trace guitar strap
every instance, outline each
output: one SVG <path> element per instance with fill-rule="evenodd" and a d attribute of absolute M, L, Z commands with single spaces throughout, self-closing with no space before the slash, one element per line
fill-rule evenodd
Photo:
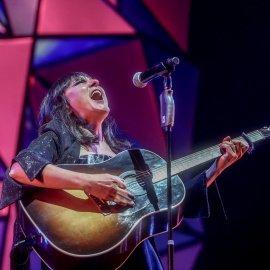
<path fill-rule="evenodd" d="M 146 163 L 140 150 L 141 149 L 134 149 L 131 151 L 129 151 L 129 154 L 134 166 L 134 171 L 145 172 L 144 174 L 144 178 L 145 190 L 146 190 L 149 201 L 157 212 L 159 209 L 158 204 L 158 200 L 154 187 L 152 180 L 152 175 L 151 171 Z"/>

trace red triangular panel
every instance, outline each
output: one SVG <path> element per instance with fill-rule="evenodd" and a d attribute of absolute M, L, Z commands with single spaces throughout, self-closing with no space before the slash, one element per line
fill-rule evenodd
<path fill-rule="evenodd" d="M 180 0 L 182 1 L 176 0 L 167 1 L 161 0 L 142 0 L 152 13 L 171 36 L 184 52 L 188 52 L 188 41 L 189 23 L 189 19 L 191 0 Z"/>
<path fill-rule="evenodd" d="M 14 35 L 27 36 L 33 35 L 35 28 L 37 13 L 37 11 L 39 0 L 4 0 L 5 7 L 7 12 L 10 24 L 10 26 Z"/>
<path fill-rule="evenodd" d="M 127 22 L 116 11 L 103 1 L 97 0 L 68 0 L 70 1 L 62 0 L 41 0 L 39 20 L 37 32 L 40 35 L 75 35 L 92 34 L 96 35 L 111 34 L 135 34 L 136 30 Z"/>
<path fill-rule="evenodd" d="M 140 40 L 135 40 L 127 43 L 104 50 L 91 55 L 86 56 L 71 60 L 61 64 L 37 71 L 38 75 L 44 78 L 52 83 L 57 80 L 60 76 L 72 71 L 83 71 L 100 80 L 100 84 L 105 90 L 108 96 L 110 102 L 111 114 L 116 120 L 120 129 L 132 138 L 149 149 L 163 156 L 165 155 L 165 143 L 163 131 L 160 126 L 159 111 L 156 97 L 151 83 L 144 89 L 138 89 L 132 83 L 132 77 L 137 71 L 141 71 L 147 68 L 142 46 Z"/>
<path fill-rule="evenodd" d="M 26 85 L 29 66 L 29 61 L 31 53 L 32 42 L 32 38 L 20 38 L 22 39 L 0 40 L 0 80 L 1 84 L 0 95 L 0 126 L 1 130 L 0 137 L 0 154 L 6 166 L 10 166 L 11 159 L 15 156 L 17 148 L 18 137 L 20 130 L 20 126 L 24 102 Z"/>
<path fill-rule="evenodd" d="M 29 79 L 29 95 L 31 104 L 33 111 L 34 116 L 37 122 L 38 118 L 38 115 L 41 102 L 47 93 L 48 92 L 46 88 L 42 85 L 40 83 L 34 76 L 31 76 Z"/>

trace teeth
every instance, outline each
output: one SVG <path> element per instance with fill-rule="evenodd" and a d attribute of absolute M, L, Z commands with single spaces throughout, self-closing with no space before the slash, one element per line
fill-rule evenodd
<path fill-rule="evenodd" d="M 91 97 L 90 98 L 94 100 L 102 100 L 103 99 L 102 94 L 102 92 L 98 89 L 94 90 L 91 94 Z"/>
<path fill-rule="evenodd" d="M 93 96 L 93 95 L 97 93 L 98 94 L 102 95 L 101 91 L 99 90 L 94 90 L 91 95 L 92 98 Z"/>

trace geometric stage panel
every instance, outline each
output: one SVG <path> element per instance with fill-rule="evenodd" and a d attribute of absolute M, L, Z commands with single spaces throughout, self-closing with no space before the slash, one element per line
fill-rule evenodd
<path fill-rule="evenodd" d="M 191 1 L 189 0 L 172 0 L 165 4 L 163 0 L 143 0 L 144 3 L 160 23 L 184 52 L 188 52 L 188 41 L 189 35 L 188 37 L 189 27 L 189 17 Z"/>
<path fill-rule="evenodd" d="M 119 14 L 109 5 L 103 1 L 95 0 L 68 0 L 70 1 L 60 0 L 56 1 L 52 0 L 42 0 L 40 6 L 40 12 L 37 31 L 38 35 L 80 35 L 95 34 L 99 35 L 104 34 L 115 34 L 132 35 L 136 33 L 136 30 Z"/>
<path fill-rule="evenodd" d="M 25 91 L 29 66 L 29 61 L 32 44 L 32 38 L 19 38 L 17 39 L 10 39 L 0 40 L 0 80 L 1 84 L 0 95 L 1 100 L 0 113 L 0 126 L 1 130 L 0 137 L 0 155 L 4 163 L 7 167 L 10 165 L 11 159 L 15 156 L 17 149 L 18 137 L 20 129 L 22 110 L 24 103 Z"/>
<path fill-rule="evenodd" d="M 73 38 L 54 38 L 46 39 L 48 38 L 38 39 L 35 44 L 33 63 L 33 68 L 39 68 L 45 65 L 53 64 L 60 61 L 86 53 L 92 52 L 94 53 L 105 48 L 128 41 L 131 38 L 129 37 L 91 37 L 87 38 L 83 37 Z"/>

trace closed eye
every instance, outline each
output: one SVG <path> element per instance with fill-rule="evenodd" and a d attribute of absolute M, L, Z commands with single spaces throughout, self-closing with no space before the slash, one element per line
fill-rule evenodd
<path fill-rule="evenodd" d="M 82 83 L 86 83 L 86 80 L 84 78 L 80 78 L 76 81 L 75 82 L 73 86 L 77 86 L 77 85 Z"/>

